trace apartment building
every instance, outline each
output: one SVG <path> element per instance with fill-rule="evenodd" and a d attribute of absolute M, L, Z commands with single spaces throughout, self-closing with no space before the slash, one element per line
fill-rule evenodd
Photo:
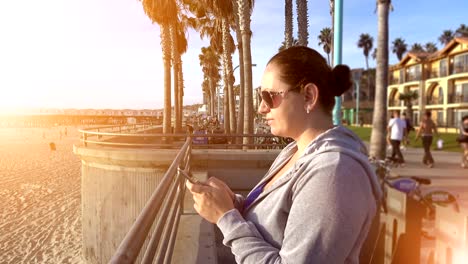
<path fill-rule="evenodd" d="M 399 100 L 399 95 L 411 91 L 415 91 L 419 97 L 412 102 L 413 115 L 413 119 L 416 124 L 419 123 L 421 117 L 426 110 L 430 110 L 439 127 L 455 128 L 459 126 L 461 117 L 468 114 L 468 38 L 455 38 L 443 48 L 435 53 L 409 53 L 397 64 L 390 67 L 388 92 L 387 96 L 388 100 L 388 111 L 398 110 L 403 111 L 407 108 L 403 101 Z"/>

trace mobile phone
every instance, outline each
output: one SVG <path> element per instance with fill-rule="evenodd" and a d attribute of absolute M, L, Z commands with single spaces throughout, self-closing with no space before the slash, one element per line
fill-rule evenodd
<path fill-rule="evenodd" d="M 180 174 L 181 174 L 188 180 L 192 183 L 195 184 L 201 184 L 200 180 L 198 179 L 192 175 L 179 168 L 177 169 Z"/>

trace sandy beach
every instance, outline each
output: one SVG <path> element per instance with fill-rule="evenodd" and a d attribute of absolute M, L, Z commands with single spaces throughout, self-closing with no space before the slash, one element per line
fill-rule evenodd
<path fill-rule="evenodd" d="M 0 263 L 81 263 L 81 255 L 80 159 L 72 153 L 72 145 L 78 142 L 79 136 L 76 128 L 68 127 L 66 136 L 63 127 L 41 128 L 0 128 Z M 56 150 L 52 152 L 49 146 L 50 141 L 56 144 Z"/>

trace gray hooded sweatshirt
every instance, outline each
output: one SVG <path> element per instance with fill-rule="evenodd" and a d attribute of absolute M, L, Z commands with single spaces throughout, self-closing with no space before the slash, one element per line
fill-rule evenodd
<path fill-rule="evenodd" d="M 369 230 L 382 194 L 373 167 L 369 164 L 365 145 L 353 132 L 341 126 L 336 126 L 320 135 L 309 144 L 304 153 L 288 171 L 269 188 L 263 191 L 251 205 L 243 209 L 244 197 L 236 195 L 235 209 L 226 212 L 219 220 L 217 224 L 224 236 L 223 244 L 231 248 L 237 263 L 289 263 L 293 264 L 304 263 L 359 263 L 360 250 Z M 294 141 L 282 150 L 265 176 L 257 186 L 269 180 L 291 157 L 298 148 Z"/>

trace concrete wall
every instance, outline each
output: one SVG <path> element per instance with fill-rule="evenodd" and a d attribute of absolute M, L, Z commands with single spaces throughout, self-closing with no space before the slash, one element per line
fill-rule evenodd
<path fill-rule="evenodd" d="M 131 149 L 91 148 L 74 147 L 74 153 L 80 156 L 82 163 L 81 187 L 82 207 L 82 232 L 83 236 L 82 253 L 83 258 L 86 263 L 107 263 L 115 252 L 137 217 L 160 182 L 167 169 L 177 154 L 177 150 L 153 150 Z M 142 248 L 146 248 L 147 240 Z"/>

